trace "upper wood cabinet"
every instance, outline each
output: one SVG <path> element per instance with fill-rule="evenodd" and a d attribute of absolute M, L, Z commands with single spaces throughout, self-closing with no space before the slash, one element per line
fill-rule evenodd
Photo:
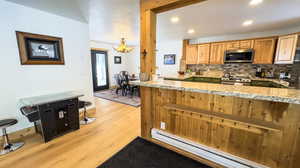
<path fill-rule="evenodd" d="M 294 59 L 296 52 L 297 43 L 298 39 L 298 35 L 289 35 L 287 36 L 283 36 L 279 37 L 277 49 L 275 61 L 275 64 L 292 64 L 294 63 Z"/>
<path fill-rule="evenodd" d="M 186 64 L 197 64 L 198 60 L 198 45 L 187 45 L 186 50 Z"/>
<path fill-rule="evenodd" d="M 210 44 L 200 44 L 202 45 L 198 45 L 198 57 L 197 64 L 209 64 L 210 54 Z"/>
<path fill-rule="evenodd" d="M 254 40 L 242 40 L 244 41 L 240 41 L 240 47 L 238 48 L 243 49 L 252 49 L 254 44 Z"/>
<path fill-rule="evenodd" d="M 234 50 L 239 49 L 240 45 L 240 42 L 239 41 L 235 41 L 233 42 L 227 42 L 226 45 L 226 50 Z"/>
<path fill-rule="evenodd" d="M 254 59 L 253 64 L 273 64 L 275 49 L 276 42 L 276 38 L 267 38 L 263 39 L 258 39 L 254 41 L 254 47 L 253 47 L 255 51 Z"/>
<path fill-rule="evenodd" d="M 224 64 L 224 57 L 227 46 L 227 44 L 225 43 L 212 43 L 211 46 L 210 55 L 210 59 L 209 63 L 212 64 Z"/>
<path fill-rule="evenodd" d="M 241 40 L 243 41 L 239 41 L 227 42 L 226 45 L 226 50 L 231 50 L 246 49 L 251 49 L 253 48 L 254 40 Z"/>

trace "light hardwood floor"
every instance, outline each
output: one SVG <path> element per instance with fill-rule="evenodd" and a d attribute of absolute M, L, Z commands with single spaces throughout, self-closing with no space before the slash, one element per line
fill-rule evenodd
<path fill-rule="evenodd" d="M 138 136 L 140 136 L 140 108 L 137 108 L 109 101 L 103 99 L 95 98 L 97 112 L 96 113 L 97 120 L 93 123 L 85 126 L 81 126 L 80 130 L 71 133 L 58 138 L 46 144 L 44 143 L 39 135 L 35 135 L 30 137 L 26 137 L 23 141 L 27 144 L 24 147 L 17 151 L 4 156 L 0 156 L 0 168 L 95 168 L 112 156 L 130 142 Z"/>

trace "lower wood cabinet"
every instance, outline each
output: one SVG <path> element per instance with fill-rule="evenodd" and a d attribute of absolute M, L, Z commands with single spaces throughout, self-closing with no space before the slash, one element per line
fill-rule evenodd
<path fill-rule="evenodd" d="M 264 39 L 258 39 L 254 41 L 254 47 L 253 47 L 255 52 L 253 64 L 273 64 L 275 49 L 276 42 L 276 38 L 266 38 Z"/>
<path fill-rule="evenodd" d="M 210 55 L 210 59 L 209 64 L 224 64 L 224 57 L 226 49 L 226 43 L 213 43 L 211 44 Z"/>
<path fill-rule="evenodd" d="M 293 64 L 295 55 L 296 54 L 296 50 L 298 39 L 298 35 L 290 35 L 286 36 L 283 36 L 279 37 L 277 49 L 275 61 L 275 64 Z"/>
<path fill-rule="evenodd" d="M 146 125 L 152 128 L 161 129 L 161 122 L 165 122 L 165 127 L 164 131 L 169 133 L 209 147 L 214 148 L 233 155 L 259 163 L 271 168 L 299 168 L 300 162 L 300 115 L 299 111 L 300 105 L 276 102 L 248 99 L 226 96 L 215 95 L 200 93 L 151 88 L 151 102 L 148 108 L 149 113 L 143 115 L 142 122 Z M 259 131 L 255 131 L 255 126 L 238 126 L 242 122 L 237 122 L 232 125 L 228 125 L 226 119 L 217 119 L 213 117 L 217 115 L 229 117 L 232 122 L 234 118 L 243 118 L 244 121 L 256 123 L 266 123 L 278 126 L 279 130 L 265 130 L 266 126 L 258 128 Z M 164 108 L 168 104 L 175 104 L 179 106 L 185 106 L 191 109 L 200 109 L 209 112 L 205 114 L 199 111 L 192 112 L 188 109 L 177 109 Z M 142 129 L 142 132 L 150 133 L 150 130 Z"/>
<path fill-rule="evenodd" d="M 198 62 L 197 63 L 198 59 L 198 46 L 196 45 L 187 45 L 186 50 L 186 64 L 197 64 Z"/>
<path fill-rule="evenodd" d="M 209 64 L 210 56 L 210 44 L 200 44 L 202 45 L 198 45 L 198 53 L 197 64 Z"/>

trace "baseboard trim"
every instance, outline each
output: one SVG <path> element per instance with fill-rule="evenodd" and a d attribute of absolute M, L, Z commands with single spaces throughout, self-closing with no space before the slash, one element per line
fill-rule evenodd
<path fill-rule="evenodd" d="M 8 135 L 10 140 L 15 141 L 21 140 L 25 137 L 31 136 L 35 134 L 36 134 L 34 126 L 31 127 L 19 130 L 15 132 L 9 133 Z M 92 107 L 94 108 L 87 109 L 87 115 L 90 116 L 94 116 L 96 113 L 96 107 Z M 80 115 L 80 119 L 84 118 L 83 117 L 83 110 L 80 110 L 79 115 Z M 3 143 L 3 139 L 1 137 L 0 141 L 0 145 L 4 144 Z"/>

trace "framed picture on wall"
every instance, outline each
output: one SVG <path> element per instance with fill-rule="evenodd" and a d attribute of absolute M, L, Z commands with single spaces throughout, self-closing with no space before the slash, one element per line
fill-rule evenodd
<path fill-rule="evenodd" d="M 117 64 L 121 64 L 122 62 L 121 56 L 115 56 L 114 59 L 114 63 Z"/>
<path fill-rule="evenodd" d="M 165 55 L 164 56 L 164 64 L 167 65 L 174 65 L 175 63 L 176 54 L 167 54 Z"/>
<path fill-rule="evenodd" d="M 35 34 L 22 32 L 17 31 L 16 33 L 17 37 L 19 50 L 20 60 L 22 65 L 49 65 L 51 64 L 62 65 L 64 64 L 64 60 L 63 45 L 62 38 L 44 35 Z"/>

